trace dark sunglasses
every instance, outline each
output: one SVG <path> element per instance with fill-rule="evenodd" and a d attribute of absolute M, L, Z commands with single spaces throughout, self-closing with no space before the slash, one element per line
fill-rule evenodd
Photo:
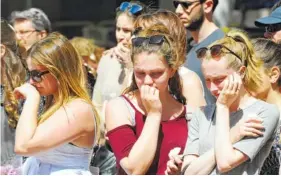
<path fill-rule="evenodd" d="M 45 71 L 41 72 L 37 70 L 31 70 L 33 71 L 28 71 L 28 81 L 31 77 L 32 80 L 38 83 L 39 83 L 43 80 L 42 77 L 44 75 L 49 73 L 49 71 Z"/>
<path fill-rule="evenodd" d="M 196 51 L 197 57 L 199 59 L 203 59 L 206 55 L 208 50 L 210 50 L 210 55 L 211 53 L 212 58 L 216 58 L 222 54 L 223 53 L 227 53 L 222 51 L 223 48 L 227 50 L 231 54 L 235 56 L 240 60 L 243 61 L 239 56 L 227 47 L 223 45 L 219 44 L 215 45 L 214 45 L 208 49 L 209 48 L 204 47 L 199 49 Z"/>
<path fill-rule="evenodd" d="M 144 42 L 148 42 L 148 44 L 155 44 L 160 45 L 164 42 L 165 38 L 163 35 L 153 35 L 155 36 L 145 37 L 137 37 L 132 39 L 132 44 L 134 47 L 138 47 L 142 45 Z"/>
<path fill-rule="evenodd" d="M 198 2 L 200 1 L 195 1 L 191 2 L 189 1 L 183 2 L 185 1 L 180 1 L 174 0 L 173 3 L 174 7 L 177 8 L 179 4 L 180 5 L 184 8 L 187 9 L 193 4 L 197 2 Z"/>
<path fill-rule="evenodd" d="M 143 10 L 143 7 L 137 4 L 133 4 L 128 2 L 122 2 L 119 8 L 121 12 L 122 10 L 123 12 L 127 10 L 132 14 L 135 15 L 139 13 Z"/>
<path fill-rule="evenodd" d="M 265 27 L 265 31 L 268 32 L 276 32 L 280 30 L 281 30 L 281 24 L 272 24 L 274 25 L 269 25 Z"/>

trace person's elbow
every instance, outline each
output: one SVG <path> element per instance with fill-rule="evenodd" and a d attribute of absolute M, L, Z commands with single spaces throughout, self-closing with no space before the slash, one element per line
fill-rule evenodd
<path fill-rule="evenodd" d="M 37 153 L 47 150 L 49 148 L 50 148 L 48 144 L 41 145 L 37 143 L 38 144 L 34 145 L 35 143 L 32 141 L 30 141 L 24 144 L 17 144 L 17 141 L 14 147 L 14 151 L 17 155 L 26 156 L 32 156 Z"/>
<path fill-rule="evenodd" d="M 217 162 L 217 169 L 220 174 L 222 174 L 231 170 L 232 168 L 232 167 L 229 161 L 225 160 L 226 161 Z"/>
<path fill-rule="evenodd" d="M 18 155 L 22 155 L 26 153 L 27 153 L 27 148 L 23 147 L 24 146 L 15 145 L 14 148 L 14 152 Z"/>
<path fill-rule="evenodd" d="M 217 168 L 218 172 L 222 174 L 223 173 L 227 172 L 231 170 L 248 160 L 250 158 L 247 155 L 242 153 L 242 152 L 235 150 L 234 149 L 234 153 L 232 155 L 230 154 L 225 157 L 217 158 L 216 157 Z"/>
<path fill-rule="evenodd" d="M 25 145 L 15 145 L 14 147 L 14 151 L 17 155 L 26 156 L 30 156 L 34 153 Z"/>
<path fill-rule="evenodd" d="M 120 164 L 124 171 L 129 175 L 145 175 L 148 169 L 147 165 L 145 163 L 141 163 L 135 164 L 132 162 L 130 162 L 128 158 L 125 158 L 120 161 Z"/>

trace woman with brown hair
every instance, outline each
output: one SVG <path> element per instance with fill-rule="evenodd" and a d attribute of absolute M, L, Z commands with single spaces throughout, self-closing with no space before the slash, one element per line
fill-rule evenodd
<path fill-rule="evenodd" d="M 158 10 L 156 12 L 139 16 L 134 24 L 135 32 L 136 34 L 140 29 L 144 29 L 149 27 L 160 23 L 166 26 L 169 32 L 172 37 L 176 42 L 176 48 L 177 52 L 176 52 L 178 59 L 178 64 L 181 65 L 185 63 L 186 57 L 186 30 L 179 18 L 176 14 L 170 11 L 166 10 Z M 186 99 L 186 102 L 189 107 L 195 108 L 206 105 L 204 97 L 204 93 L 202 85 L 200 79 L 196 73 L 182 66 L 179 69 L 179 74 L 182 82 L 183 94 Z"/>
<path fill-rule="evenodd" d="M 187 137 L 187 124 L 186 115 L 185 98 L 182 93 L 182 88 L 178 72 L 181 62 L 177 56 L 176 44 L 177 42 L 170 34 L 169 30 L 163 25 L 159 24 L 150 27 L 140 31 L 132 40 L 132 49 L 133 77 L 132 82 L 130 86 L 123 95 L 112 100 L 107 104 L 106 111 L 106 121 L 107 135 L 113 151 L 117 159 L 119 174 L 164 174 L 166 167 L 166 163 L 168 160 L 168 152 L 174 147 L 179 146 L 183 152 Z"/>
<path fill-rule="evenodd" d="M 116 10 L 116 28 L 115 35 L 116 33 L 117 46 L 116 46 L 105 52 L 100 61 L 97 71 L 97 78 L 93 93 L 93 102 L 101 116 L 104 120 L 104 108 L 107 101 L 120 95 L 121 95 L 125 88 L 127 88 L 130 83 L 131 78 L 132 74 L 132 65 L 130 57 L 130 41 L 132 33 L 134 29 L 134 23 L 137 17 L 142 14 L 148 12 L 148 7 L 142 3 L 138 1 L 131 1 L 129 2 L 122 2 Z"/>
<path fill-rule="evenodd" d="M 14 88 L 19 86 L 24 83 L 26 75 L 26 71 L 19 55 L 19 47 L 16 42 L 15 33 L 12 27 L 6 20 L 1 18 L 1 166 L 9 164 L 13 164 L 16 157 L 14 151 L 15 135 L 15 131 L 19 118 L 19 101 L 15 97 L 13 93 Z"/>
<path fill-rule="evenodd" d="M 263 64 L 259 71 L 262 81 L 258 83 L 258 88 L 255 89 L 249 92 L 257 98 L 261 99 L 269 103 L 274 104 L 278 106 L 279 110 L 281 110 L 281 95 L 280 91 L 281 81 L 280 73 L 281 67 L 281 62 L 280 58 L 281 54 L 281 45 L 276 43 L 269 39 L 259 38 L 252 41 L 257 58 L 261 60 Z M 262 175 L 276 175 L 280 174 L 279 170 L 281 158 L 281 140 L 280 136 L 281 128 L 280 124 L 279 124 L 273 145 L 270 153 L 264 163 L 260 173 Z M 281 120 L 280 117 L 279 121 Z"/>

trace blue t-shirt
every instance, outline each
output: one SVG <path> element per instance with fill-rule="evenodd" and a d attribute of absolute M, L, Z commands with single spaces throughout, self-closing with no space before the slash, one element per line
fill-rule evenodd
<path fill-rule="evenodd" d="M 213 42 L 222 38 L 226 35 L 224 33 L 221 29 L 217 29 L 205 39 L 199 43 L 192 45 L 192 47 L 190 51 L 188 52 L 186 61 L 184 66 L 193 71 L 197 73 L 197 74 L 200 78 L 204 88 L 204 92 L 205 98 L 207 104 L 212 104 L 216 102 L 216 100 L 214 96 L 212 96 L 210 92 L 206 86 L 205 80 L 201 69 L 201 61 L 197 58 L 196 54 L 196 50 L 200 48 L 209 46 Z"/>

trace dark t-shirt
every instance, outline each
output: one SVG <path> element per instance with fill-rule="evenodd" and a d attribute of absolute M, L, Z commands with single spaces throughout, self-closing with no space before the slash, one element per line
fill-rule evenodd
<path fill-rule="evenodd" d="M 216 102 L 215 97 L 212 96 L 206 85 L 204 77 L 202 73 L 201 66 L 201 61 L 197 58 L 196 54 L 196 50 L 203 47 L 208 47 L 211 43 L 224 37 L 225 34 L 224 33 L 221 29 L 217 29 L 205 39 L 204 40 L 197 44 L 192 44 L 192 41 L 190 44 L 191 49 L 188 52 L 186 62 L 184 66 L 193 71 L 197 73 L 198 77 L 199 76 L 204 88 L 204 96 L 207 104 L 212 104 Z"/>

